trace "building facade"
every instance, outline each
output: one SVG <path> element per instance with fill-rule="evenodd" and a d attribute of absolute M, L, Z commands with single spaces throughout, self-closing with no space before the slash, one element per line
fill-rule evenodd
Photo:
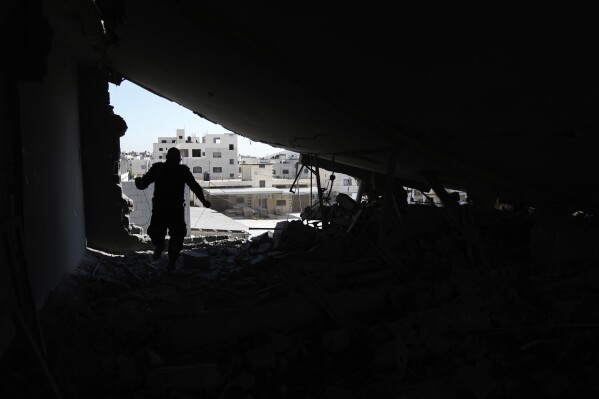
<path fill-rule="evenodd" d="M 244 164 L 240 165 L 241 180 L 247 183 L 250 187 L 267 188 L 273 187 L 273 165 L 269 163 L 255 163 L 251 164 Z"/>
<path fill-rule="evenodd" d="M 123 153 L 121 154 L 119 168 L 119 174 L 122 175 L 127 174 L 127 180 L 132 179 L 138 176 L 145 174 L 149 169 L 152 163 L 152 156 L 150 152 L 145 151 L 140 153 L 135 152 Z"/>
<path fill-rule="evenodd" d="M 154 162 L 163 162 L 166 158 L 166 154 L 169 148 L 173 147 L 177 148 L 181 151 L 182 163 L 189 166 L 196 180 L 212 180 L 239 179 L 238 139 L 236 134 L 232 133 L 209 134 L 199 137 L 192 135 L 187 136 L 184 129 L 176 129 L 176 136 L 158 137 L 158 142 L 153 144 Z"/>
<path fill-rule="evenodd" d="M 311 187 L 315 188 L 317 184 L 316 177 L 307 167 L 302 168 L 300 161 L 300 154 L 289 151 L 282 151 L 269 156 L 269 161 L 272 165 L 273 185 L 278 188 L 291 188 L 291 183 L 298 177 L 294 187 L 300 188 Z M 359 182 L 353 177 L 345 174 L 337 173 L 320 168 L 319 172 L 322 188 L 327 188 L 326 192 L 332 200 L 340 193 L 347 194 L 353 198 L 357 195 Z M 331 174 L 335 177 L 331 181 Z"/>

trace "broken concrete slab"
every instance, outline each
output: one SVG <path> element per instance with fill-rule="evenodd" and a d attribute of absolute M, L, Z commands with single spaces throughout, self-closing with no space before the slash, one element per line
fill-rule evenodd
<path fill-rule="evenodd" d="M 244 353 L 244 358 L 250 367 L 253 370 L 271 367 L 274 367 L 276 363 L 276 356 L 271 346 L 269 345 L 263 345 L 251 348 Z"/>
<path fill-rule="evenodd" d="M 343 193 L 339 193 L 336 197 L 335 200 L 340 206 L 346 210 L 350 211 L 354 211 L 359 205 L 358 202 L 357 202 L 348 195 Z"/>
<path fill-rule="evenodd" d="M 256 381 L 256 376 L 252 373 L 245 371 L 243 371 L 236 376 L 235 376 L 233 380 L 232 379 L 232 384 L 241 388 L 245 390 L 249 390 L 255 385 Z"/>
<path fill-rule="evenodd" d="M 211 264 L 210 261 L 210 256 L 206 253 L 202 251 L 190 250 L 188 251 L 182 251 L 181 256 L 183 263 L 186 268 L 196 268 L 205 269 L 209 268 Z"/>
<path fill-rule="evenodd" d="M 195 390 L 205 388 L 211 388 L 219 385 L 224 381 L 216 364 L 204 364 L 202 365 L 173 366 L 150 369 L 146 375 L 145 382 L 146 388 L 157 389 L 169 389 L 174 388 L 184 390 Z"/>
<path fill-rule="evenodd" d="M 164 333 L 160 338 L 160 343 L 166 350 L 176 352 L 240 337 L 249 336 L 260 332 L 293 330 L 297 328 L 311 325 L 317 321 L 331 317 L 323 309 L 300 295 L 296 295 L 278 303 L 257 307 L 253 307 L 240 311 L 207 312 L 194 318 L 189 318 L 176 321 L 165 329 Z M 367 320 L 373 316 L 374 312 L 383 310 L 388 304 L 388 299 L 392 291 L 397 292 L 403 290 L 401 285 L 388 284 L 374 289 L 367 289 L 347 291 L 326 295 L 326 300 L 341 316 L 351 314 L 353 318 Z"/>
<path fill-rule="evenodd" d="M 342 328 L 326 332 L 322 336 L 322 345 L 325 350 L 330 353 L 338 353 L 342 352 L 348 348 L 351 342 L 351 334 L 346 328 Z"/>
<path fill-rule="evenodd" d="M 117 307 L 109 309 L 106 313 L 104 318 L 106 323 L 116 330 L 129 332 L 138 330 L 143 327 L 146 321 L 146 315 L 132 304 L 123 304 Z"/>

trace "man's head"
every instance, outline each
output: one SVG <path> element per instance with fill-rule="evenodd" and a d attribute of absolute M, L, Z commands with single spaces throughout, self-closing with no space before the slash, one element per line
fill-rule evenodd
<path fill-rule="evenodd" d="M 181 160 L 181 155 L 179 149 L 175 148 L 176 147 L 171 147 L 168 151 L 166 155 L 166 158 L 167 162 L 174 163 L 179 163 Z"/>

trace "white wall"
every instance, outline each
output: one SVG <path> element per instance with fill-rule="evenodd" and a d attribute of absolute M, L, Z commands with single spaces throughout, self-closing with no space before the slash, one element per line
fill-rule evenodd
<path fill-rule="evenodd" d="M 166 154 L 169 148 L 174 147 L 179 148 L 182 152 L 182 164 L 188 165 L 193 172 L 193 167 L 202 167 L 202 173 L 194 173 L 194 177 L 198 180 L 202 180 L 206 172 L 210 173 L 210 180 L 237 179 L 239 176 L 239 169 L 237 135 L 232 133 L 208 134 L 200 138 L 186 135 L 184 129 L 177 129 L 177 136 L 165 137 L 158 137 L 158 143 L 153 144 L 154 155 L 153 162 L 164 162 L 166 158 Z M 192 149 L 201 150 L 202 157 L 192 157 Z M 215 159 L 215 153 L 220 153 L 220 157 Z M 186 142 L 188 137 L 191 137 L 191 143 Z M 215 172 L 215 168 L 221 168 L 219 172 Z M 184 156 L 186 151 L 189 156 Z M 161 142 L 166 140 L 166 144 Z M 229 149 L 232 144 L 233 148 Z"/>
<path fill-rule="evenodd" d="M 268 188 L 273 186 L 272 164 L 241 164 L 242 176 L 242 181 L 250 183 L 252 187 L 260 188 L 260 181 L 264 181 L 264 187 Z"/>

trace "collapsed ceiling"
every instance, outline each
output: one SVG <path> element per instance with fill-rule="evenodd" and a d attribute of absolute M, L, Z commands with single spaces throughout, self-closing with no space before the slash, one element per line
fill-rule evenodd
<path fill-rule="evenodd" d="M 426 187 L 431 182 L 424 176 L 436 176 L 446 187 L 466 190 L 485 198 L 539 205 L 565 205 L 592 209 L 599 198 L 599 189 L 593 184 L 594 170 L 590 167 L 597 143 L 598 63 L 594 48 L 598 36 L 589 11 L 565 2 L 559 5 L 481 2 L 471 5 L 448 2 L 372 2 L 340 7 L 329 3 L 282 3 L 169 1 L 153 0 L 100 1 L 85 3 L 55 1 L 54 16 L 84 58 L 104 66 L 116 84 L 125 78 L 247 138 L 302 153 L 319 154 L 321 161 L 336 171 L 388 171 L 388 160 L 394 159 L 395 173 L 407 185 Z"/>

